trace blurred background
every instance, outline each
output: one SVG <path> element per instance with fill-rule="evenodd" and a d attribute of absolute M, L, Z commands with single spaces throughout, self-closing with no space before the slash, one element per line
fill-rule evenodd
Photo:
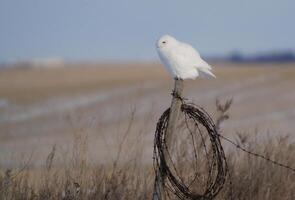
<path fill-rule="evenodd" d="M 291 0 L 255 0 L 239 1 L 232 0 L 216 1 L 159 1 L 153 0 L 145 1 L 127 0 L 123 1 L 107 0 L 56 0 L 44 1 L 28 0 L 24 1 L 10 0 L 0 0 L 0 165 L 1 169 L 18 166 L 23 162 L 24 158 L 32 156 L 34 160 L 30 165 L 41 166 L 53 146 L 63 155 L 75 153 L 78 143 L 83 147 L 81 151 L 85 152 L 90 163 L 100 163 L 111 162 L 122 148 L 124 152 L 122 159 L 129 153 L 138 153 L 142 163 L 152 163 L 153 139 L 156 123 L 161 114 L 170 104 L 173 81 L 158 60 L 155 48 L 155 42 L 162 34 L 171 34 L 180 40 L 192 44 L 213 67 L 216 79 L 200 79 L 185 82 L 185 97 L 203 107 L 214 117 L 216 99 L 224 100 L 233 98 L 233 104 L 230 110 L 230 119 L 223 124 L 222 132 L 230 137 L 235 138 L 237 133 L 270 137 L 287 134 L 294 135 L 295 121 L 295 39 L 294 15 L 295 2 Z"/>

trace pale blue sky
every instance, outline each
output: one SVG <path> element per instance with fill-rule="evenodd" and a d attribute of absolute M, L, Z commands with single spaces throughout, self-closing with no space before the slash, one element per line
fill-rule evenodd
<path fill-rule="evenodd" d="M 246 53 L 252 53 L 269 50 L 295 49 L 295 28 L 294 24 L 295 18 L 295 0 L 210 0 L 202 1 L 192 0 L 188 1 L 158 0 L 56 0 L 0 0 L 0 62 L 24 60 L 35 58 L 60 57 L 70 61 L 83 60 L 93 60 L 97 61 L 104 60 L 130 60 L 137 61 L 158 59 L 154 47 L 155 41 L 160 35 L 168 33 L 181 40 L 189 42 L 194 46 L 204 55 L 224 55 L 236 49 Z"/>

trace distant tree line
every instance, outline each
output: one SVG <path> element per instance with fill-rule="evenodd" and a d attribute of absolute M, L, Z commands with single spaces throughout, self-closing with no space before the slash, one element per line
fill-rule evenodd
<path fill-rule="evenodd" d="M 246 62 L 294 62 L 295 60 L 295 54 L 291 51 L 281 51 L 266 53 L 262 53 L 249 56 L 248 56 L 236 51 L 226 58 L 224 58 L 228 61 L 233 62 L 237 62 L 241 63 Z"/>

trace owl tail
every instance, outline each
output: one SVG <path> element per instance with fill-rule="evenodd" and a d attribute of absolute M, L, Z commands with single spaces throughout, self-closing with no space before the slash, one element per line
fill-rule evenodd
<path fill-rule="evenodd" d="M 212 77 L 216 78 L 216 76 L 209 70 L 211 69 L 205 68 L 198 68 L 199 73 L 201 77 L 209 78 Z"/>

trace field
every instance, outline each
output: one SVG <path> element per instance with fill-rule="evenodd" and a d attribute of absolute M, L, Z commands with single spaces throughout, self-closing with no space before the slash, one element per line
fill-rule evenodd
<path fill-rule="evenodd" d="M 53 68 L 14 69 L 0 70 L 0 181 L 2 182 L 0 200 L 6 196 L 10 199 L 121 199 L 151 199 L 153 185 L 153 170 L 152 166 L 153 138 L 156 124 L 163 111 L 170 105 L 173 82 L 160 64 L 152 63 L 99 64 L 81 63 L 67 67 Z M 294 154 L 295 104 L 295 64 L 249 64 L 215 63 L 214 69 L 217 79 L 185 81 L 185 97 L 204 108 L 216 119 L 216 98 L 222 102 L 233 98 L 233 103 L 229 111 L 230 118 L 222 124 L 222 134 L 241 143 L 250 149 L 259 152 L 288 165 L 295 166 Z M 223 141 L 226 151 L 229 156 L 229 164 L 232 171 L 232 179 L 235 199 L 295 199 L 295 178 L 293 173 L 244 154 L 236 151 L 234 147 Z M 228 199 L 228 186 L 217 199 Z M 81 193 L 77 196 L 75 192 L 77 188 L 74 182 L 81 186 Z M 11 183 L 9 187 L 4 187 L 7 180 Z"/>

